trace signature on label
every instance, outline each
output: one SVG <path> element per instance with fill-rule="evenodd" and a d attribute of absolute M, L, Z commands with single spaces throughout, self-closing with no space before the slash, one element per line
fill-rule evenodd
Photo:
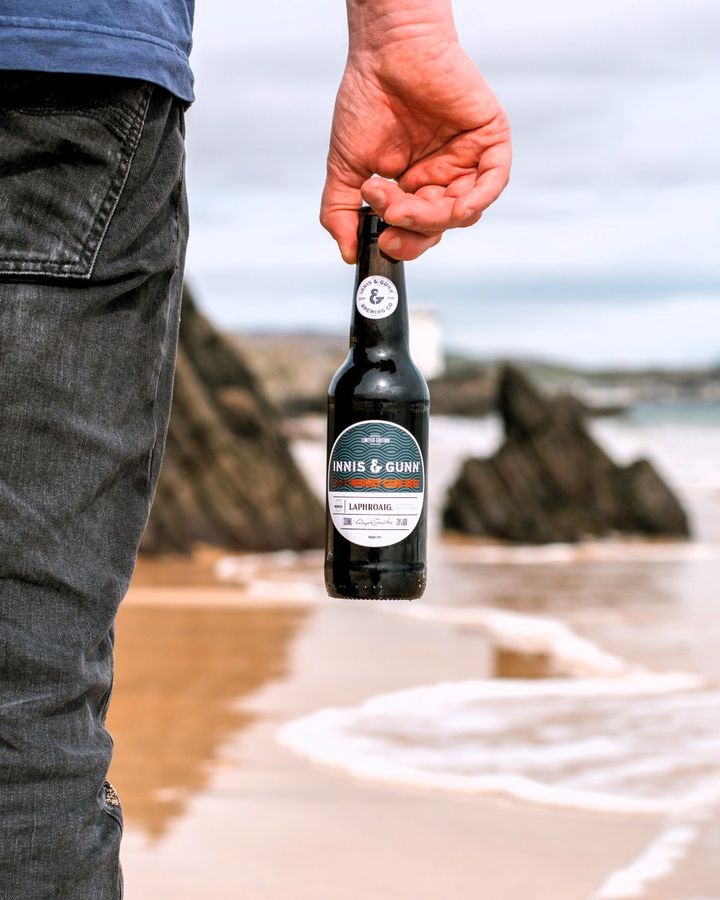
<path fill-rule="evenodd" d="M 361 527 L 373 527 L 373 528 L 386 526 L 389 527 L 393 525 L 393 518 L 374 518 L 370 519 L 358 518 L 355 521 L 356 526 Z"/>

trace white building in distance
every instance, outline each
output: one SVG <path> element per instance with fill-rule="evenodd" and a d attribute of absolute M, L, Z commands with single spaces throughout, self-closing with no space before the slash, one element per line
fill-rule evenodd
<path fill-rule="evenodd" d="M 409 312 L 410 346 L 412 358 L 426 379 L 432 379 L 442 374 L 445 368 L 445 362 L 442 339 L 442 331 L 437 313 L 433 310 L 425 308 L 415 309 L 411 307 Z"/>

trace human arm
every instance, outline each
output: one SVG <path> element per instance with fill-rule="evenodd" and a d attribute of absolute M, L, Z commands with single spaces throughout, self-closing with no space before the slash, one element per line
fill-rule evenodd
<path fill-rule="evenodd" d="M 460 47 L 448 0 L 347 0 L 349 35 L 348 59 L 336 100 L 321 210 L 321 222 L 337 241 L 345 261 L 352 264 L 356 258 L 358 210 L 364 200 L 391 225 L 380 238 L 380 248 L 396 259 L 412 260 L 439 241 L 445 229 L 473 225 L 507 185 L 511 160 L 510 131 L 505 113 L 477 68 Z"/>

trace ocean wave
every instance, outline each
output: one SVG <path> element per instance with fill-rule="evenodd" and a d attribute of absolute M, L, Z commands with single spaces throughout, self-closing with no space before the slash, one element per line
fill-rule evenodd
<path fill-rule="evenodd" d="M 474 563 L 480 565 L 528 565 L 579 564 L 603 562 L 663 563 L 670 562 L 700 562 L 720 560 L 720 544 L 708 542 L 668 541 L 629 538 L 628 539 L 589 540 L 576 544 L 552 544 L 536 546 L 524 545 L 505 545 L 497 543 L 463 543 L 442 545 L 443 560 L 454 563 Z"/>
<path fill-rule="evenodd" d="M 591 900 L 626 900 L 630 898 L 647 896 L 647 890 L 650 884 L 671 874 L 679 861 L 685 857 L 689 848 L 698 836 L 698 827 L 689 823 L 678 823 L 667 827 L 632 862 L 613 873 L 593 895 Z"/>
<path fill-rule="evenodd" d="M 261 553 L 249 553 L 225 556 L 219 559 L 215 566 L 215 575 L 219 580 L 243 582 L 251 579 L 263 572 L 276 573 L 290 570 L 294 571 L 315 570 L 322 566 L 323 554 L 320 550 L 297 551 L 289 550 L 284 550 L 275 552 Z"/>
<path fill-rule="evenodd" d="M 660 674 L 637 671 L 618 678 L 600 678 L 448 682 L 375 696 L 356 706 L 324 709 L 286 724 L 277 735 L 282 744 L 319 763 L 339 768 L 358 778 L 468 794 L 494 794 L 555 807 L 629 814 L 661 814 L 696 809 L 720 801 L 720 691 L 699 690 L 703 683 L 696 675 L 681 673 Z"/>
<path fill-rule="evenodd" d="M 596 676 L 619 676 L 644 670 L 601 648 L 596 644 L 578 634 L 562 621 L 551 617 L 512 612 L 489 607 L 446 606 L 426 604 L 398 606 L 379 606 L 383 612 L 425 621 L 474 627 L 482 630 L 495 646 L 522 654 L 544 654 L 549 658 L 556 674 L 579 677 Z"/>
<path fill-rule="evenodd" d="M 328 600 L 322 579 L 323 554 L 320 550 L 288 551 L 265 553 L 229 555 L 219 559 L 215 566 L 215 576 L 221 581 L 239 586 L 243 591 L 244 598 L 251 602 L 271 602 L 292 605 L 316 605 Z"/>

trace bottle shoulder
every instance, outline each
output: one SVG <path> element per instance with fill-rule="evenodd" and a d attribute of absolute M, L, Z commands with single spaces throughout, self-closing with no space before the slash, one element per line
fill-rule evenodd
<path fill-rule="evenodd" d="M 338 370 L 331 381 L 328 392 L 330 397 L 335 397 L 336 401 L 344 397 L 364 397 L 368 399 L 386 397 L 391 399 L 412 401 L 429 400 L 429 390 L 424 377 L 408 353 L 389 354 L 371 357 L 355 353 L 351 350 L 345 361 Z"/>

